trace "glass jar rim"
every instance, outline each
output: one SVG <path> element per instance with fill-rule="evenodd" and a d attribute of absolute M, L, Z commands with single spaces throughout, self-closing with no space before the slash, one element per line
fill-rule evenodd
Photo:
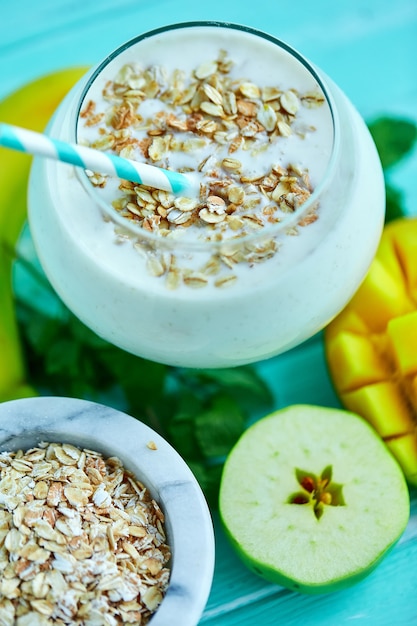
<path fill-rule="evenodd" d="M 106 67 L 122 53 L 144 40 L 171 31 L 190 28 L 203 27 L 230 29 L 243 32 L 266 40 L 284 50 L 303 66 L 316 82 L 324 97 L 330 113 L 333 133 L 331 152 L 325 172 L 308 199 L 292 212 L 288 213 L 277 223 L 265 225 L 262 229 L 233 238 L 226 238 L 220 241 L 199 239 L 192 240 L 186 237 L 163 237 L 159 234 L 147 230 L 124 217 L 108 202 L 100 195 L 90 181 L 85 170 L 76 167 L 76 176 L 88 194 L 108 218 L 126 232 L 150 244 L 155 244 L 159 247 L 170 248 L 180 245 L 189 250 L 204 250 L 211 249 L 239 241 L 243 244 L 257 240 L 261 237 L 273 237 L 297 225 L 317 203 L 331 180 L 336 169 L 340 147 L 340 122 L 334 100 L 324 80 L 311 63 L 297 50 L 282 40 L 262 30 L 236 23 L 206 20 L 200 20 L 169 24 L 142 33 L 124 42 L 103 59 L 92 71 L 79 96 L 78 105 L 73 109 L 71 126 L 73 133 L 72 141 L 78 142 L 78 121 L 86 98 L 93 83 Z"/>

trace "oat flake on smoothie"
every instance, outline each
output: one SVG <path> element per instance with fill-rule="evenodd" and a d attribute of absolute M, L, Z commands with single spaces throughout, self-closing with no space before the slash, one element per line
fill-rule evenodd
<path fill-rule="evenodd" d="M 281 162 L 276 156 L 293 135 L 299 140 L 314 132 L 315 128 L 306 124 L 298 115 L 303 109 L 321 106 L 326 100 L 320 91 L 301 93 L 295 88 L 282 89 L 278 86 L 260 86 L 244 77 L 232 77 L 233 61 L 225 50 L 220 50 L 216 59 L 203 62 L 189 74 L 178 69 L 169 72 L 158 64 L 143 68 L 134 62 L 125 64 L 113 79 L 106 81 L 100 102 L 88 98 L 80 112 L 79 140 L 97 149 L 110 150 L 124 157 L 183 172 L 196 171 L 201 175 L 200 198 L 175 197 L 170 193 L 125 181 L 115 183 L 105 175 L 89 172 L 90 181 L 124 218 L 145 230 L 163 237 L 184 235 L 205 241 L 237 240 L 281 221 L 286 214 L 295 212 L 309 199 L 313 191 L 308 169 L 299 162 Z M 198 276 L 188 277 L 191 286 L 205 286 L 208 276 L 218 273 L 220 264 L 231 269 L 238 263 L 257 263 L 272 257 L 278 249 L 276 241 L 269 237 L 260 242 L 241 245 L 219 255 L 214 254 Z M 148 269 L 154 276 L 169 275 L 175 264 L 175 259 L 168 264 L 158 257 L 149 259 Z M 305 226 L 317 220 L 319 207 L 316 203 L 298 222 L 298 226 Z M 233 276 L 227 274 L 218 281 L 217 287 L 228 284 Z M 296 226 L 287 233 L 297 234 Z M 187 274 L 181 278 L 187 284 Z"/>

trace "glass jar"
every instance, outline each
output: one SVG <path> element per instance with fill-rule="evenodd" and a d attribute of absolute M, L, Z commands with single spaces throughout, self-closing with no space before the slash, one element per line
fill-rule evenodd
<path fill-rule="evenodd" d="M 59 108 L 50 126 L 51 136 L 68 141 L 76 141 L 180 171 L 196 170 L 201 179 L 200 198 L 180 198 L 122 181 L 117 181 L 64 164 L 35 158 L 32 170 L 29 194 L 29 224 L 37 252 L 48 279 L 67 306 L 95 332 L 121 348 L 151 360 L 186 367 L 228 367 L 266 359 L 290 349 L 319 331 L 343 308 L 361 283 L 373 258 L 383 226 L 385 204 L 383 175 L 377 152 L 363 120 L 339 88 L 295 50 L 270 35 L 243 26 L 213 22 L 194 22 L 168 26 L 142 35 L 115 51 L 76 86 Z"/>

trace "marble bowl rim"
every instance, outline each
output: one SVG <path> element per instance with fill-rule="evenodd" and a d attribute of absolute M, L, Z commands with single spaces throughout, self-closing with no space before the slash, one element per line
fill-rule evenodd
<path fill-rule="evenodd" d="M 124 412 L 94 401 L 58 396 L 37 396 L 0 403 L 0 452 L 33 447 L 41 441 L 66 442 L 96 450 L 108 456 L 117 455 L 126 467 L 142 480 L 160 504 L 166 516 L 166 529 L 173 556 L 170 582 L 165 597 L 149 623 L 153 626 L 166 626 L 176 615 L 180 616 L 182 626 L 195 626 L 201 617 L 209 595 L 213 578 L 215 549 L 213 524 L 209 508 L 199 485 L 187 464 L 171 445 L 150 427 Z M 156 451 L 147 446 L 150 441 L 156 442 Z M 100 418 L 100 424 L 95 427 L 93 422 Z M 142 457 L 139 461 L 135 458 L 140 451 Z"/>

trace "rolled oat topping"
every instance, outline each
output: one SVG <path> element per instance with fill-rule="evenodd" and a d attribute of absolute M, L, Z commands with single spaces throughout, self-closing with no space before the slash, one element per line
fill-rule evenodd
<path fill-rule="evenodd" d="M 125 469 L 118 457 L 105 458 L 99 453 L 67 444 L 47 443 L 26 451 L 0 453 L 0 626 L 32 626 L 57 625 L 114 626 L 125 624 L 146 625 L 161 602 L 169 582 L 170 549 L 166 541 L 163 513 L 144 485 Z"/>
<path fill-rule="evenodd" d="M 239 79 L 231 76 L 233 62 L 225 50 L 220 50 L 216 59 L 203 63 L 188 75 L 179 69 L 169 74 L 162 66 L 141 67 L 134 63 L 124 65 L 103 90 L 104 110 L 97 112 L 97 103 L 88 100 L 81 113 L 80 128 L 85 130 L 84 141 L 94 148 L 113 151 L 121 156 L 184 172 L 195 170 L 201 174 L 200 197 L 193 200 L 175 197 L 166 192 L 121 181 L 113 207 L 125 218 L 147 231 L 163 237 L 178 236 L 192 229 L 194 238 L 210 241 L 238 239 L 282 220 L 286 214 L 294 212 L 308 200 L 313 191 L 308 170 L 298 163 L 277 163 L 272 155 L 280 153 L 280 146 L 294 134 L 301 139 L 316 129 L 298 123 L 297 116 L 302 107 L 320 106 L 325 102 L 321 92 L 301 94 L 295 89 L 282 89 L 278 86 L 259 86 L 243 77 Z M 258 262 L 271 256 L 272 248 L 279 249 L 271 238 L 267 244 L 268 254 L 255 255 L 244 247 L 239 259 L 234 258 L 233 262 Z M 155 276 L 168 275 L 171 264 L 162 262 L 157 266 L 151 262 Z M 90 182 L 97 187 L 105 187 L 107 180 L 101 174 L 90 172 Z M 317 204 L 298 225 L 305 226 L 318 219 Z M 185 284 L 201 287 L 202 281 L 188 278 Z M 158 101 L 158 107 L 146 105 Z M 221 284 L 233 284 L 230 279 Z M 277 150 L 268 152 L 276 144 Z"/>

